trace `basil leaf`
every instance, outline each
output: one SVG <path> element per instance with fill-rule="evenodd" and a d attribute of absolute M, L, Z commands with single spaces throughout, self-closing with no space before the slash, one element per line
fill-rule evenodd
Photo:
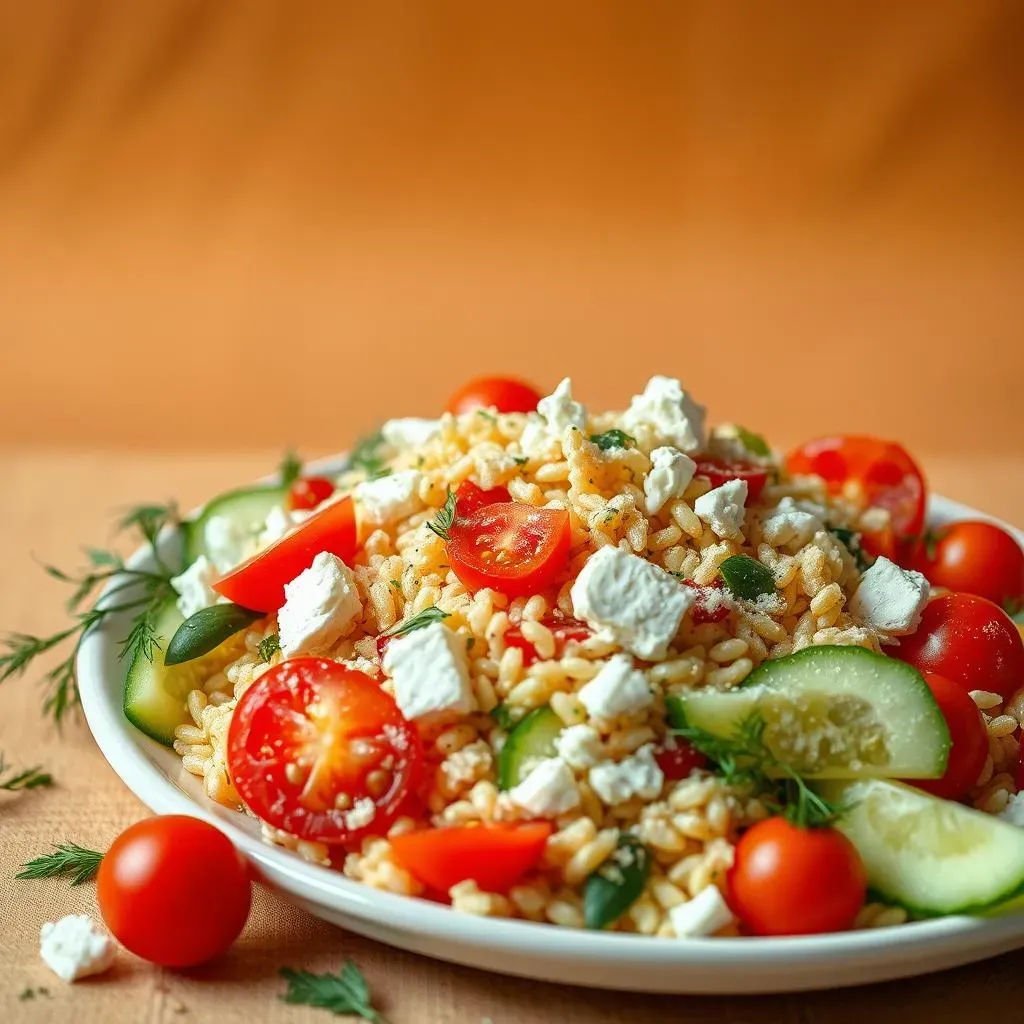
<path fill-rule="evenodd" d="M 752 557 L 745 555 L 734 555 L 724 561 L 720 569 L 721 574 L 729 590 L 737 597 L 751 601 L 776 591 L 774 576 L 770 570 Z"/>
<path fill-rule="evenodd" d="M 603 451 L 615 448 L 628 448 L 636 445 L 636 439 L 619 429 L 612 429 L 602 433 L 589 436 L 590 441 Z"/>
<path fill-rule="evenodd" d="M 642 893 L 650 873 L 651 855 L 645 846 L 634 836 L 626 834 L 620 836 L 616 849 L 586 880 L 584 890 L 584 915 L 587 928 L 599 930 L 613 923 L 621 917 Z"/>
<path fill-rule="evenodd" d="M 770 448 L 764 437 L 741 426 L 737 426 L 736 429 L 738 438 L 745 448 L 754 455 L 762 457 L 770 457 L 772 453 Z"/>
<path fill-rule="evenodd" d="M 195 613 L 181 624 L 169 642 L 164 660 L 165 665 L 172 666 L 193 660 L 213 650 L 226 640 L 246 628 L 254 622 L 264 617 L 265 613 L 246 609 L 235 604 L 217 604 Z"/>

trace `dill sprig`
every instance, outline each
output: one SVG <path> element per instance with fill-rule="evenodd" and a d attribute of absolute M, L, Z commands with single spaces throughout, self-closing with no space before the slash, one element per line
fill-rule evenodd
<path fill-rule="evenodd" d="M 382 433 L 378 432 L 360 440 L 350 454 L 345 469 L 362 471 L 369 481 L 388 475 L 391 471 L 386 465 L 386 460 L 380 452 L 385 443 Z"/>
<path fill-rule="evenodd" d="M 336 1014 L 357 1016 L 374 1024 L 386 1024 L 385 1018 L 372 1006 L 372 998 L 367 981 L 354 961 L 348 960 L 337 974 L 316 974 L 306 971 L 298 971 L 291 968 L 283 968 L 278 972 L 288 985 L 286 992 L 281 998 L 284 1003 L 327 1009 Z"/>
<path fill-rule="evenodd" d="M 303 468 L 303 462 L 295 451 L 287 448 L 279 468 L 279 474 L 281 486 L 287 488 L 291 486 L 301 476 Z"/>
<path fill-rule="evenodd" d="M 40 856 L 22 865 L 22 871 L 14 876 L 18 879 L 27 879 L 31 880 L 70 875 L 72 886 L 80 885 L 94 877 L 105 854 L 85 848 L 73 843 L 56 844 L 54 853 Z"/>
<path fill-rule="evenodd" d="M 40 765 L 18 771 L 12 768 L 6 763 L 3 753 L 0 751 L 0 790 L 8 792 L 16 792 L 49 786 L 53 784 L 53 777 L 48 773 L 43 771 Z"/>
<path fill-rule="evenodd" d="M 431 521 L 426 524 L 430 530 L 447 543 L 449 539 L 450 530 L 454 523 L 456 514 L 456 494 L 449 490 L 445 504 Z"/>
<path fill-rule="evenodd" d="M 170 581 L 176 571 L 166 564 L 159 550 L 159 537 L 164 528 L 177 528 L 179 521 L 176 506 L 168 505 L 142 505 L 126 511 L 117 524 L 117 532 L 136 531 L 149 547 L 156 569 L 152 571 L 128 568 L 116 552 L 92 548 L 85 549 L 90 567 L 77 573 L 68 573 L 51 565 L 43 564 L 44 571 L 53 578 L 74 588 L 66 602 L 66 609 L 73 620 L 71 625 L 46 637 L 23 633 L 9 633 L 0 640 L 0 683 L 24 673 L 40 657 L 70 640 L 74 642 L 67 657 L 45 673 L 43 712 L 60 726 L 68 712 L 78 706 L 78 692 L 75 674 L 75 660 L 84 635 L 111 615 L 127 611 L 135 612 L 128 634 L 121 643 L 120 658 L 133 658 L 140 653 L 150 661 L 161 644 L 156 627 L 156 615 L 162 603 L 174 594 Z M 82 611 L 82 606 L 96 595 L 97 590 L 116 578 L 103 605 Z"/>
<path fill-rule="evenodd" d="M 408 619 L 395 624 L 381 633 L 381 637 L 401 637 L 427 626 L 435 622 L 439 622 L 449 617 L 449 614 L 436 607 L 432 606 L 425 609 Z"/>

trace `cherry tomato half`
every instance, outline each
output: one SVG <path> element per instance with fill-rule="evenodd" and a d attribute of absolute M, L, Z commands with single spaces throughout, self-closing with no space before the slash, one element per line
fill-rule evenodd
<path fill-rule="evenodd" d="M 707 757 L 694 747 L 682 740 L 674 739 L 670 747 L 667 742 L 661 749 L 656 751 L 654 756 L 666 779 L 676 781 L 688 778 L 694 770 L 706 768 L 709 764 Z"/>
<path fill-rule="evenodd" d="M 132 953 L 161 966 L 177 968 L 198 965 L 225 952 L 242 931 L 250 911 L 251 887 L 247 863 L 224 834 L 202 820 L 180 815 L 153 817 L 131 826 L 116 839 L 101 862 L 97 878 L 97 902 L 104 921 L 115 938 Z"/>
<path fill-rule="evenodd" d="M 542 822 L 513 826 L 474 826 L 433 829 L 403 834 L 390 840 L 392 853 L 395 860 L 421 882 L 437 892 L 445 893 L 461 881 L 473 880 L 483 891 L 498 892 L 506 890 L 539 862 L 552 829 L 551 823 Z"/>
<path fill-rule="evenodd" d="M 335 487 L 332 481 L 324 477 L 309 477 L 296 479 L 289 491 L 289 507 L 293 510 L 310 510 L 314 509 L 334 493 Z"/>
<path fill-rule="evenodd" d="M 850 929 L 865 901 L 867 882 L 865 869 L 854 846 L 841 832 L 827 827 L 806 829 L 795 826 L 781 817 L 773 817 L 756 824 L 743 834 L 736 846 L 734 864 L 728 875 L 731 907 L 749 930 L 757 935 L 788 935 L 830 933 Z"/>
<path fill-rule="evenodd" d="M 568 512 L 560 509 L 539 509 L 522 503 L 506 502 L 483 507 L 464 519 L 457 516 L 449 532 L 447 550 L 452 569 L 463 584 L 472 591 L 491 587 L 511 597 L 535 594 L 548 588 L 566 568 L 571 540 L 571 533 Z"/>
<path fill-rule="evenodd" d="M 748 486 L 748 501 L 752 502 L 759 497 L 767 483 L 768 471 L 765 467 L 752 463 L 739 460 L 731 460 L 707 456 L 699 456 L 695 459 L 696 465 L 695 475 L 707 477 L 714 488 L 720 487 L 727 482 L 738 479 L 746 481 Z"/>
<path fill-rule="evenodd" d="M 456 492 L 456 511 L 459 516 L 467 517 L 478 510 L 491 504 L 512 501 L 506 487 L 499 486 L 486 491 L 467 479 L 459 487 Z"/>
<path fill-rule="evenodd" d="M 581 643 L 593 636 L 593 632 L 587 624 L 574 618 L 556 614 L 545 618 L 540 622 L 552 632 L 555 643 L 555 657 L 560 659 L 569 645 Z M 523 667 L 528 667 L 538 660 L 539 656 L 533 644 L 524 637 L 520 626 L 510 626 L 503 635 L 506 646 L 519 647 L 523 652 Z"/>
<path fill-rule="evenodd" d="M 984 766 L 989 752 L 988 732 L 982 715 L 971 696 L 960 684 L 933 673 L 926 673 L 924 677 L 946 721 L 952 741 L 946 770 L 941 778 L 908 780 L 909 784 L 946 799 L 959 800 L 976 784 Z"/>
<path fill-rule="evenodd" d="M 935 673 L 957 682 L 965 691 L 982 690 L 996 692 L 1007 699 L 1024 685 L 1024 644 L 1015 625 L 1002 609 L 981 597 L 960 593 L 946 593 L 931 599 L 925 607 L 919 627 L 912 635 L 900 638 L 900 644 L 890 652 L 925 673 Z"/>
<path fill-rule="evenodd" d="M 279 609 L 285 603 L 284 586 L 312 565 L 317 554 L 327 551 L 346 561 L 350 561 L 356 550 L 357 538 L 354 506 L 351 498 L 345 498 L 316 512 L 279 540 L 230 571 L 213 585 L 213 589 L 238 605 L 258 611 L 270 612 Z"/>
<path fill-rule="evenodd" d="M 446 410 L 456 415 L 472 411 L 478 408 L 494 408 L 500 413 L 530 412 L 535 411 L 542 396 L 535 388 L 524 382 L 512 378 L 498 377 L 484 377 L 475 379 L 464 385 L 451 396 L 446 406 Z"/>
<path fill-rule="evenodd" d="M 996 525 L 982 521 L 962 521 L 940 528 L 930 541 L 921 545 L 914 566 L 924 573 L 931 583 L 951 590 L 974 594 L 994 602 L 1013 614 L 1020 609 L 1024 596 L 1024 553 L 1015 538 Z"/>
<path fill-rule="evenodd" d="M 336 663 L 314 658 L 295 658 L 281 662 L 258 679 L 240 699 L 232 717 L 228 737 L 228 758 L 231 777 L 243 801 L 260 819 L 297 837 L 334 844 L 385 831 L 396 817 L 407 795 L 414 791 L 421 775 L 423 754 L 418 732 L 402 715 L 395 702 L 372 678 Z"/>

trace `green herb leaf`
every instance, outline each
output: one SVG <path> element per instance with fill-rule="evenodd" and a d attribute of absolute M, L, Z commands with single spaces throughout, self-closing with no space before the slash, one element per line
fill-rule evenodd
<path fill-rule="evenodd" d="M 382 433 L 378 432 L 359 441 L 349 456 L 346 466 L 347 470 L 357 470 L 363 472 L 369 480 L 377 479 L 392 472 L 386 465 L 386 461 L 381 452 L 385 444 Z"/>
<path fill-rule="evenodd" d="M 436 607 L 428 607 L 410 618 L 397 623 L 379 635 L 386 637 L 401 637 L 425 627 L 433 623 L 438 622 L 450 617 L 448 613 Z"/>
<path fill-rule="evenodd" d="M 615 448 L 624 448 L 633 447 L 637 444 L 635 438 L 619 429 L 612 429 L 603 433 L 590 436 L 589 440 L 603 451 Z"/>
<path fill-rule="evenodd" d="M 499 727 L 505 731 L 510 731 L 516 724 L 512 716 L 511 709 L 505 703 L 500 703 L 493 708 L 489 713 Z"/>
<path fill-rule="evenodd" d="M 301 476 L 303 468 L 303 462 L 294 450 L 288 449 L 285 453 L 279 468 L 279 474 L 281 486 L 288 489 Z"/>
<path fill-rule="evenodd" d="M 456 494 L 449 490 L 445 504 L 431 521 L 426 524 L 428 528 L 445 542 L 449 541 L 449 534 L 456 515 Z"/>
<path fill-rule="evenodd" d="M 752 601 L 764 595 L 775 593 L 776 589 L 774 576 L 770 570 L 752 557 L 745 555 L 734 555 L 725 560 L 719 569 L 728 589 L 737 597 Z"/>
<path fill-rule="evenodd" d="M 51 775 L 41 770 L 41 766 L 36 766 L 19 771 L 13 770 L 6 764 L 3 754 L 0 752 L 0 791 L 15 792 L 53 785 L 53 779 Z"/>
<path fill-rule="evenodd" d="M 633 835 L 621 834 L 614 852 L 586 879 L 583 898 L 585 923 L 587 928 L 600 930 L 617 921 L 641 895 L 650 874 L 651 856 L 645 845 Z"/>
<path fill-rule="evenodd" d="M 848 549 L 855 560 L 858 569 L 862 572 L 871 566 L 872 562 L 863 550 L 861 540 L 861 534 L 851 529 L 827 525 L 828 531 Z"/>
<path fill-rule="evenodd" d="M 104 854 L 84 848 L 76 844 L 56 844 L 55 853 L 38 857 L 22 865 L 23 870 L 14 876 L 18 879 L 40 879 L 70 875 L 72 886 L 80 885 L 94 877 L 98 870 Z"/>
<path fill-rule="evenodd" d="M 274 633 L 264 636 L 258 647 L 258 653 L 263 662 L 270 662 L 273 656 L 281 650 L 279 634 Z"/>
<path fill-rule="evenodd" d="M 279 974 L 288 984 L 287 992 L 281 998 L 285 1003 L 326 1009 L 336 1014 L 357 1016 L 374 1024 L 387 1024 L 384 1017 L 373 1007 L 369 987 L 362 973 L 353 961 L 348 960 L 337 974 L 318 974 L 286 968 L 280 969 Z"/>
<path fill-rule="evenodd" d="M 513 456 L 513 460 L 517 466 L 522 466 L 526 465 L 529 461 L 528 457 L 522 456 Z"/>
<path fill-rule="evenodd" d="M 770 447 L 765 439 L 762 435 L 752 432 L 741 426 L 736 426 L 736 435 L 744 447 L 755 456 L 764 457 L 770 457 L 772 454 Z"/>

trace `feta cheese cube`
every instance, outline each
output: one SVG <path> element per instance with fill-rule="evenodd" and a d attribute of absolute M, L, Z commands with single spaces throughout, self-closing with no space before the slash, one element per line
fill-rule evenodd
<path fill-rule="evenodd" d="M 703 889 L 689 901 L 674 906 L 669 913 L 671 924 L 677 938 L 690 938 L 710 936 L 732 924 L 735 919 L 729 907 L 718 888 L 712 884 Z"/>
<path fill-rule="evenodd" d="M 440 428 L 440 420 L 411 417 L 390 419 L 382 425 L 381 432 L 387 444 L 399 449 L 421 446 L 437 434 Z"/>
<path fill-rule="evenodd" d="M 420 472 L 413 469 L 399 471 L 375 480 L 362 482 L 355 488 L 354 498 L 362 518 L 375 526 L 383 526 L 413 514 L 423 506 L 419 496 Z"/>
<path fill-rule="evenodd" d="M 116 947 L 112 939 L 105 931 L 98 927 L 85 915 L 68 915 L 55 922 L 47 922 L 42 925 L 40 933 L 40 956 L 47 966 L 65 982 L 73 982 L 83 977 L 103 973 L 112 966 L 116 953 Z"/>
<path fill-rule="evenodd" d="M 644 491 L 646 499 L 646 509 L 648 516 L 656 515 L 669 500 L 681 497 L 692 480 L 696 470 L 696 464 L 690 457 L 674 448 L 660 446 L 651 453 L 652 467 L 644 481 Z"/>
<path fill-rule="evenodd" d="M 848 607 L 850 614 L 865 624 L 881 632 L 895 636 L 908 635 L 916 630 L 929 597 L 930 587 L 924 575 L 919 572 L 903 569 L 884 556 L 879 558 L 863 575 Z"/>
<path fill-rule="evenodd" d="M 241 523 L 232 517 L 221 515 L 213 515 L 206 522 L 203 532 L 204 544 L 210 560 L 218 572 L 222 574 L 230 570 L 255 553 L 257 549 L 256 538 L 259 532 L 259 525 Z"/>
<path fill-rule="evenodd" d="M 563 729 L 556 739 L 556 750 L 559 758 L 575 770 L 584 770 L 592 767 L 604 759 L 604 751 L 599 733 L 589 724 L 576 724 Z"/>
<path fill-rule="evenodd" d="M 1018 793 L 1010 796 L 1006 806 L 998 815 L 999 818 L 1015 826 L 1024 828 L 1024 793 Z"/>
<path fill-rule="evenodd" d="M 281 649 L 285 657 L 329 647 L 346 633 L 363 611 L 353 574 L 347 565 L 330 552 L 322 552 L 315 557 L 311 566 L 284 587 L 286 601 L 278 613 L 278 626 Z"/>
<path fill-rule="evenodd" d="M 179 575 L 170 580 L 171 585 L 178 595 L 177 606 L 182 616 L 187 619 L 197 612 L 225 600 L 222 596 L 212 589 L 212 584 L 220 575 L 206 556 L 201 554 Z"/>
<path fill-rule="evenodd" d="M 574 427 L 582 431 L 586 427 L 587 410 L 582 404 L 572 400 L 571 379 L 566 377 L 559 384 L 551 395 L 541 399 L 538 403 L 537 410 L 545 420 L 549 435 L 561 437 L 568 428 Z"/>
<path fill-rule="evenodd" d="M 817 532 L 824 529 L 824 523 L 822 517 L 798 504 L 792 497 L 787 496 L 780 501 L 777 507 L 763 517 L 761 523 L 764 540 L 776 547 L 791 546 L 795 548 L 801 548 L 811 541 Z"/>
<path fill-rule="evenodd" d="M 578 806 L 581 798 L 572 770 L 559 758 L 549 758 L 539 762 L 521 782 L 509 791 L 510 801 L 537 818 L 554 818 Z"/>
<path fill-rule="evenodd" d="M 281 505 L 275 505 L 269 511 L 257 541 L 257 549 L 262 550 L 281 539 L 313 514 L 315 510 L 290 510 Z"/>
<path fill-rule="evenodd" d="M 705 448 L 705 408 L 694 401 L 677 379 L 656 375 L 649 380 L 642 394 L 634 396 L 628 409 L 622 416 L 623 429 L 636 436 L 650 431 L 661 442 L 689 453 Z"/>
<path fill-rule="evenodd" d="M 686 612 L 696 600 L 693 589 L 683 587 L 663 569 L 633 554 L 608 545 L 598 551 L 587 562 L 572 586 L 571 595 L 575 614 L 586 621 L 602 638 L 618 644 L 638 657 L 648 660 L 664 658 Z"/>
<path fill-rule="evenodd" d="M 605 663 L 596 676 L 582 687 L 577 696 L 586 708 L 591 718 L 601 721 L 610 721 L 621 715 L 630 715 L 646 709 L 653 703 L 654 696 L 643 673 L 635 668 L 632 657 L 626 654 L 617 654 Z"/>
<path fill-rule="evenodd" d="M 406 719 L 417 720 L 432 717 L 446 717 L 470 713 L 474 707 L 463 639 L 439 621 L 392 640 L 387 646 L 383 660 L 383 669 L 393 680 L 396 701 Z"/>
<path fill-rule="evenodd" d="M 650 801 L 659 797 L 664 781 L 664 776 L 654 757 L 654 748 L 652 744 L 647 744 L 631 755 L 619 762 L 605 761 L 592 768 L 589 773 L 589 784 L 605 805 L 612 806 L 623 803 L 635 797 Z"/>
<path fill-rule="evenodd" d="M 724 539 L 742 539 L 748 486 L 745 480 L 730 480 L 698 498 L 694 505 L 694 511 L 701 520 L 708 524 L 717 536 Z"/>

